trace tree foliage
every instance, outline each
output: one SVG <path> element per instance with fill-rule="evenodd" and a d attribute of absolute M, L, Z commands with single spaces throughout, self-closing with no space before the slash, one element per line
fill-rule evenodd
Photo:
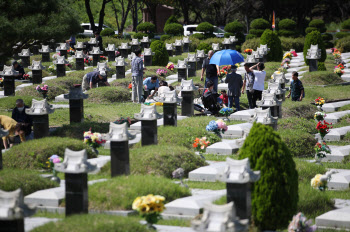
<path fill-rule="evenodd" d="M 304 58 L 306 64 L 309 64 L 309 60 L 307 59 L 306 58 L 308 49 L 310 49 L 310 46 L 313 45 L 318 45 L 318 48 L 321 49 L 321 58 L 317 61 L 322 62 L 324 62 L 327 56 L 325 47 L 324 42 L 322 38 L 321 33 L 318 31 L 314 31 L 306 35 L 303 52 Z"/>
<path fill-rule="evenodd" d="M 274 32 L 269 29 L 268 29 L 266 30 L 265 30 L 260 39 L 260 43 L 264 45 L 267 44 L 268 48 L 270 48 L 270 50 L 268 54 L 267 55 L 267 61 L 275 61 L 277 62 L 281 60 L 283 55 L 283 49 L 282 51 L 281 41 L 277 34 L 277 32 Z"/>
<path fill-rule="evenodd" d="M 161 66 L 165 66 L 168 64 L 169 60 L 169 56 L 165 46 L 164 42 L 163 42 L 159 40 L 156 40 L 152 42 L 150 47 L 151 49 L 155 54 L 152 58 L 152 64 L 155 65 Z"/>

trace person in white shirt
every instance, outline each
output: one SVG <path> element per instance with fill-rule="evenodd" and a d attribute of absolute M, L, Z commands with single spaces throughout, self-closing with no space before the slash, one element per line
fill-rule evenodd
<path fill-rule="evenodd" d="M 264 89 L 264 84 L 266 75 L 266 71 L 264 71 L 264 69 L 265 67 L 263 62 L 259 63 L 249 68 L 254 73 L 255 79 L 253 87 L 254 92 L 253 97 L 253 103 L 255 106 L 256 108 L 256 101 L 262 99 L 262 92 Z M 256 66 L 258 70 L 253 70 Z"/>

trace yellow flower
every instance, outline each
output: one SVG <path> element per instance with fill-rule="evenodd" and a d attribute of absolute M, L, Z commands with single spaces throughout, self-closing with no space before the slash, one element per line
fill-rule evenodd
<path fill-rule="evenodd" d="M 153 194 L 149 194 L 149 196 L 148 194 L 144 200 L 144 203 L 149 204 L 153 203 L 154 201 L 155 203 L 155 196 L 154 198 Z"/>
<path fill-rule="evenodd" d="M 150 209 L 150 207 L 146 204 L 141 204 L 139 208 L 139 212 L 144 213 L 148 213 Z"/>
<path fill-rule="evenodd" d="M 274 79 L 273 75 L 271 75 L 271 79 Z"/>
<path fill-rule="evenodd" d="M 221 119 L 220 119 L 216 121 L 217 123 L 222 122 L 224 121 Z"/>
<path fill-rule="evenodd" d="M 159 195 L 155 195 L 154 197 L 157 202 L 161 202 L 165 201 L 165 197 Z"/>
<path fill-rule="evenodd" d="M 148 213 L 152 213 L 157 211 L 157 206 L 159 206 L 155 203 L 152 203 L 147 206 L 149 206 L 149 210 Z"/>
<path fill-rule="evenodd" d="M 140 205 L 142 204 L 142 200 L 141 197 L 137 197 L 132 204 L 132 209 L 135 210 L 139 210 Z"/>
<path fill-rule="evenodd" d="M 155 211 L 160 213 L 163 212 L 165 208 L 163 203 L 159 204 L 157 204 L 156 207 Z"/>

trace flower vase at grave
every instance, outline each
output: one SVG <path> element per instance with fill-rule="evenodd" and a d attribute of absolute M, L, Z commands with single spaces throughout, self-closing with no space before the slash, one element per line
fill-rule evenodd
<path fill-rule="evenodd" d="M 50 180 L 59 184 L 60 184 L 61 180 L 60 179 L 57 175 L 57 172 L 54 168 L 53 173 L 53 175 Z"/>

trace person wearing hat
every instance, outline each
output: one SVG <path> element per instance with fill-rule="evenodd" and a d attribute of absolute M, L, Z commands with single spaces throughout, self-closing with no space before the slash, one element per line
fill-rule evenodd
<path fill-rule="evenodd" d="M 107 80 L 107 76 L 105 72 L 103 71 L 92 71 L 94 72 L 87 73 L 83 78 L 82 87 L 83 91 L 98 87 L 97 86 L 97 84 L 101 85 L 110 86 L 110 85 Z"/>
<path fill-rule="evenodd" d="M 225 83 L 228 83 L 228 94 L 227 92 L 228 98 L 228 108 L 232 108 L 233 104 L 233 99 L 235 102 L 236 111 L 240 111 L 240 103 L 241 89 L 243 86 L 243 82 L 242 77 L 241 75 L 236 73 L 237 69 L 238 68 L 234 65 L 232 65 L 230 70 L 231 72 L 227 74 L 225 81 Z"/>
<path fill-rule="evenodd" d="M 25 73 L 24 69 L 17 61 L 13 61 L 12 63 L 14 70 L 19 72 L 20 73 L 16 76 L 18 80 L 19 78 L 19 80 L 23 79 L 23 76 Z"/>

